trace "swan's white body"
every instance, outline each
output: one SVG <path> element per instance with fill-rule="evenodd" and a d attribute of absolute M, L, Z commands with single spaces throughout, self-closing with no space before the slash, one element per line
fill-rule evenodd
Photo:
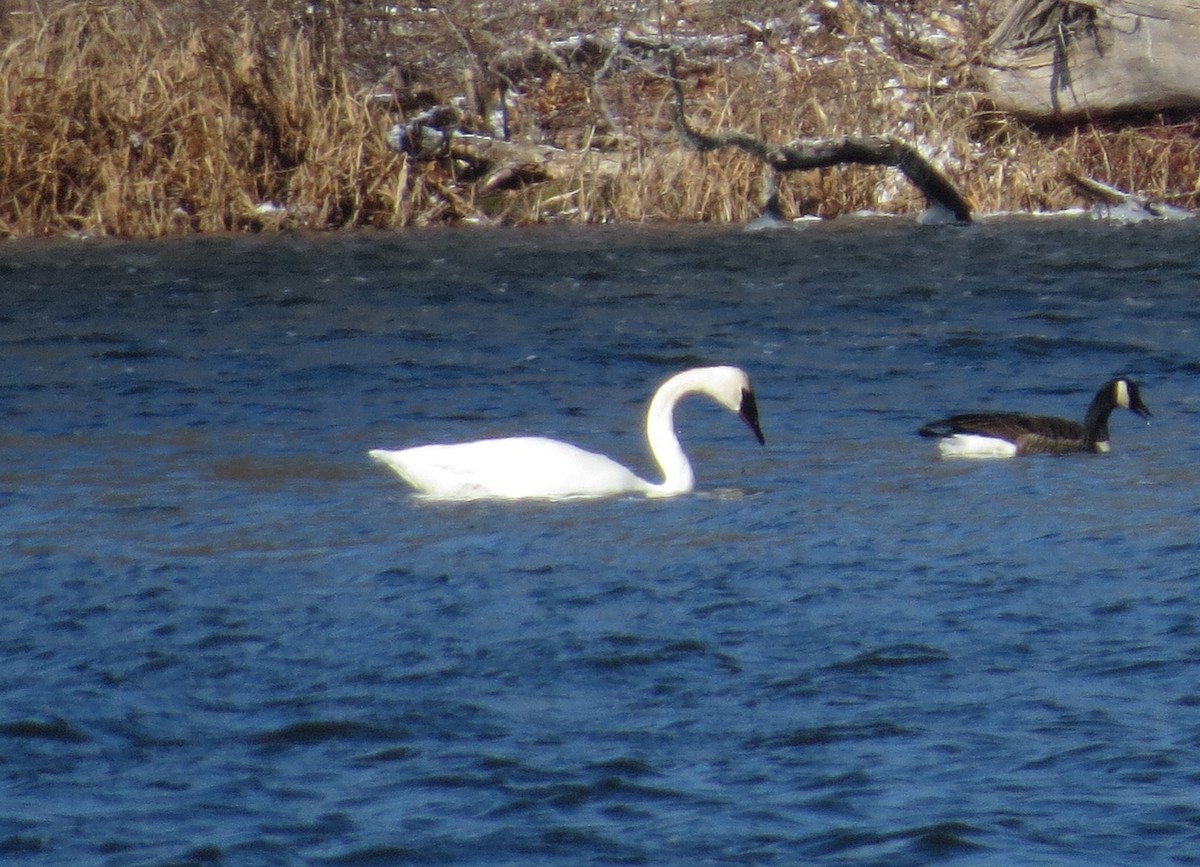
<path fill-rule="evenodd" d="M 668 379 L 656 392 L 647 411 L 646 435 L 649 448 L 665 476 L 661 483 L 648 482 L 607 457 L 558 441 L 542 437 L 513 437 L 452 444 L 427 445 L 396 451 L 376 449 L 368 452 L 372 458 L 390 467 L 421 494 L 438 499 L 564 499 L 636 494 L 652 497 L 672 497 L 694 490 L 694 473 L 674 431 L 673 412 L 677 402 L 690 393 L 708 394 L 720 404 L 738 413 L 762 443 L 755 400 L 747 374 L 735 367 L 712 367 L 687 370 Z"/>

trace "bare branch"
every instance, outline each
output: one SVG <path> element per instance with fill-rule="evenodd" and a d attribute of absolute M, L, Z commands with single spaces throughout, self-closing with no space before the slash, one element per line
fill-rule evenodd
<path fill-rule="evenodd" d="M 780 146 L 771 145 L 749 134 L 733 131 L 711 134 L 701 132 L 689 124 L 684 110 L 685 100 L 681 81 L 677 71 L 677 51 L 668 49 L 668 67 L 670 82 L 674 92 L 673 119 L 680 134 L 696 151 L 707 152 L 728 147 L 750 154 L 777 172 L 817 169 L 847 163 L 897 167 L 931 204 L 938 204 L 952 212 L 956 220 L 966 222 L 971 220 L 970 206 L 945 174 L 921 155 L 913 146 L 892 137 L 881 136 L 799 140 Z"/>

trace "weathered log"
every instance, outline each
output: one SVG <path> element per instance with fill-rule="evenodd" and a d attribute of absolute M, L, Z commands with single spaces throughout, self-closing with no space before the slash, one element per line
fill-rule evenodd
<path fill-rule="evenodd" d="M 1200 108 L 1200 0 L 1019 0 L 985 42 L 978 73 L 997 109 L 1033 120 L 1070 121 L 1122 113 Z"/>
<path fill-rule="evenodd" d="M 1135 222 L 1147 220 L 1176 220 L 1193 218 L 1193 212 L 1141 195 L 1129 193 L 1112 186 L 1073 172 L 1067 172 L 1065 178 L 1086 197 L 1094 202 L 1092 210 L 1096 217 L 1121 222 Z"/>
<path fill-rule="evenodd" d="M 855 137 L 850 136 L 828 139 L 801 139 L 782 145 L 772 145 L 745 133 L 734 131 L 711 134 L 698 131 L 687 121 L 682 83 L 677 70 L 676 52 L 668 51 L 669 76 L 674 92 L 673 120 L 680 134 L 691 147 L 702 153 L 728 147 L 741 150 L 757 158 L 776 173 L 823 168 L 841 164 L 883 165 L 898 168 L 931 204 L 939 205 L 950 211 L 959 222 L 971 221 L 971 207 L 945 174 L 909 144 L 888 136 Z"/>
<path fill-rule="evenodd" d="M 609 180 L 625 171 L 625 161 L 618 155 L 595 150 L 569 151 L 546 145 L 508 141 L 488 136 L 461 132 L 457 127 L 457 117 L 448 108 L 439 107 L 420 114 L 407 124 L 396 124 L 387 135 L 388 143 L 395 150 L 417 161 L 454 160 L 469 166 L 472 177 L 482 177 L 481 189 L 490 190 L 550 181 L 562 181 L 583 173 L 592 179 Z M 438 126 L 429 121 L 431 117 L 444 119 L 446 126 Z"/>
<path fill-rule="evenodd" d="M 454 134 L 447 137 L 447 153 L 451 158 L 467 162 L 486 175 L 481 186 L 485 190 L 550 181 L 563 181 L 584 172 L 591 180 L 605 180 L 617 177 L 624 170 L 625 163 L 620 157 L 592 150 L 582 151 L 566 151 L 552 146 L 508 142 L 485 136 L 465 134 Z"/>
<path fill-rule="evenodd" d="M 450 160 L 469 167 L 469 172 L 484 191 L 585 176 L 592 181 L 611 180 L 628 174 L 629 162 L 619 153 L 606 153 L 598 150 L 570 151 L 545 145 L 512 142 L 488 136 L 463 133 L 458 127 L 462 117 L 450 106 L 436 106 L 391 129 L 387 137 L 391 147 L 417 161 Z M 637 43 L 640 50 L 666 51 L 669 60 L 670 80 L 675 93 L 673 121 L 687 145 L 702 152 L 727 147 L 738 148 L 758 158 L 773 174 L 851 163 L 897 167 L 932 203 L 944 207 L 957 221 L 971 221 L 971 208 L 949 179 L 912 146 L 888 136 L 801 140 L 777 147 L 740 132 L 705 134 L 692 127 L 685 116 L 682 85 L 676 71 L 675 55 L 679 48 L 661 43 Z M 777 207 L 777 202 L 768 201 L 768 208 Z"/>

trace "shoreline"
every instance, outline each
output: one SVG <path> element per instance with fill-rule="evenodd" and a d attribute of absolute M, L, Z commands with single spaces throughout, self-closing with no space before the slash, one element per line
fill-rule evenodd
<path fill-rule="evenodd" d="M 5 15 L 0 114 L 8 120 L 0 155 L 0 237 L 25 238 L 80 234 L 134 239 L 204 234 L 468 225 L 749 223 L 762 213 L 762 165 L 743 154 L 686 151 L 671 121 L 670 88 L 649 39 L 638 37 L 607 3 L 542 14 L 498 13 L 466 33 L 445 20 L 410 10 L 366 22 L 333 11 L 318 20 L 288 0 L 256 0 L 231 17 L 163 11 L 146 0 L 104 0 L 41 11 L 36 3 Z M 1200 166 L 1196 121 L 1155 114 L 1136 125 L 1111 121 L 1040 130 L 991 110 L 967 62 L 994 22 L 982 11 L 948 2 L 871 7 L 882 15 L 835 3 L 779 20 L 763 0 L 732 16 L 715 3 L 678 4 L 672 18 L 639 24 L 642 32 L 662 31 L 691 52 L 681 72 L 687 117 L 703 130 L 745 132 L 777 145 L 806 136 L 892 135 L 915 146 L 954 181 L 978 214 L 1059 212 L 1085 201 L 1065 178 L 1076 174 L 1185 208 L 1194 206 Z M 783 218 L 829 218 L 864 212 L 918 216 L 925 203 L 895 170 L 857 165 L 795 172 L 779 179 Z M 446 146 L 469 136 L 475 147 L 541 154 L 555 165 L 486 154 Z M 423 139 L 403 152 L 394 148 L 398 131 Z M 625 27 L 617 40 L 579 36 L 610 33 L 614 22 Z M 387 58 L 412 57 L 402 68 Z"/>

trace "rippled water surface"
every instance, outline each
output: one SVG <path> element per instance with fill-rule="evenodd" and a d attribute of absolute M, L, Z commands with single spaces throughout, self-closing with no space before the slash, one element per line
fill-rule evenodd
<path fill-rule="evenodd" d="M 0 450 L 0 853 L 6 863 L 47 865 L 712 864 L 1200 864 L 1200 467 L 1200 225 L 1112 227 L 1074 220 L 1009 220 L 949 229 L 862 219 L 755 234 L 731 228 L 587 228 L 199 239 L 154 243 L 62 242 L 7 244 L 0 260 Z M 682 404 L 676 421 L 698 472 L 698 493 L 677 500 L 507 504 L 419 502 L 366 450 L 511 433 L 546 433 L 613 456 L 652 476 L 639 425 L 652 386 L 679 368 L 716 362 L 742 365 L 755 380 L 767 445 L 760 448 L 735 417 L 699 397 Z M 915 427 L 950 411 L 995 407 L 1080 416 L 1099 383 L 1120 372 L 1140 380 L 1154 423 L 1115 413 L 1112 455 L 973 463 L 939 461 Z"/>

